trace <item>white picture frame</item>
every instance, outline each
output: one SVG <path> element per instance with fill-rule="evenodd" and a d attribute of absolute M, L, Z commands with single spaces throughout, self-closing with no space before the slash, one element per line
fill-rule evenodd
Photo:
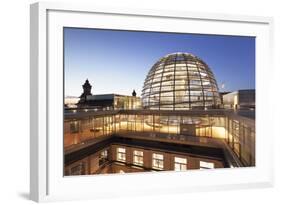
<path fill-rule="evenodd" d="M 36 202 L 57 200 L 90 199 L 120 196 L 124 197 L 133 195 L 173 193 L 178 193 L 192 191 L 219 190 L 226 189 L 260 187 L 268 187 L 273 185 L 273 134 L 270 126 L 271 116 L 266 109 L 272 105 L 270 100 L 271 96 L 269 91 L 273 85 L 269 83 L 262 85 L 263 81 L 270 82 L 272 63 L 272 39 L 273 18 L 267 17 L 247 16 L 190 12 L 145 10 L 117 8 L 98 8 L 94 5 L 62 3 L 53 3 L 40 2 L 31 5 L 30 26 L 30 70 L 30 116 L 31 120 L 30 135 L 30 198 Z M 222 169 L 208 171 L 174 172 L 131 174 L 126 175 L 63 177 L 63 134 L 62 130 L 63 122 L 62 102 L 63 86 L 62 47 L 62 30 L 63 26 L 78 27 L 101 28 L 154 31 L 184 32 L 195 33 L 256 36 L 256 99 L 257 103 L 256 118 L 256 168 Z M 188 30 L 182 25 L 192 25 Z M 267 122 L 263 122 L 261 118 L 268 118 Z M 189 183 L 182 183 L 185 179 Z"/>

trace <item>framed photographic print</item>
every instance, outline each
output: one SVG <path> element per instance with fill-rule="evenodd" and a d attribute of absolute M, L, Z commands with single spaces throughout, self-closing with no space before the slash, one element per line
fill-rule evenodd
<path fill-rule="evenodd" d="M 31 6 L 31 188 L 31 199 L 36 201 L 67 200 L 86 198 L 95 198 L 181 192 L 271 186 L 273 182 L 272 146 L 273 142 L 270 123 L 270 118 L 267 108 L 271 106 L 269 91 L 271 87 L 270 81 L 272 34 L 272 19 L 268 17 L 256 17 L 186 12 L 101 8 L 97 8 L 93 5 L 80 5 L 53 3 L 36 3 Z"/>

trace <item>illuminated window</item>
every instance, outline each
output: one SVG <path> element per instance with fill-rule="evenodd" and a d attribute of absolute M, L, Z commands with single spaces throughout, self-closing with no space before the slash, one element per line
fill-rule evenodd
<path fill-rule="evenodd" d="M 103 165 L 107 160 L 108 162 L 108 150 L 104 150 L 100 153 L 99 158 L 99 166 Z"/>
<path fill-rule="evenodd" d="M 134 154 L 133 159 L 133 163 L 136 165 L 143 165 L 143 152 L 142 151 L 134 150 L 133 156 Z"/>
<path fill-rule="evenodd" d="M 126 160 L 126 149 L 124 148 L 117 148 L 117 161 L 120 161 L 125 162 Z"/>
<path fill-rule="evenodd" d="M 70 132 L 73 133 L 78 133 L 79 131 L 79 126 L 78 121 L 74 121 L 70 123 Z"/>
<path fill-rule="evenodd" d="M 175 171 L 179 171 L 186 170 L 187 168 L 187 159 L 185 158 L 175 157 L 174 169 Z"/>
<path fill-rule="evenodd" d="M 200 169 L 213 169 L 214 167 L 214 163 L 210 162 L 200 161 Z"/>
<path fill-rule="evenodd" d="M 152 163 L 152 167 L 155 169 L 160 169 L 161 171 L 164 167 L 164 156 L 161 154 L 159 154 L 153 153 Z"/>
<path fill-rule="evenodd" d="M 86 174 L 85 171 L 85 164 L 83 163 L 79 163 L 79 164 L 71 168 L 70 173 L 70 175 L 82 175 Z"/>

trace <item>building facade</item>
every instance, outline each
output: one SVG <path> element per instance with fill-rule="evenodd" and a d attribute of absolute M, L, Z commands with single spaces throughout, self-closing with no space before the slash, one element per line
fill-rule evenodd
<path fill-rule="evenodd" d="M 255 90 L 253 89 L 248 89 L 246 90 L 240 90 L 223 95 L 223 104 L 224 108 L 231 109 L 255 109 Z"/>
<path fill-rule="evenodd" d="M 131 96 L 122 95 L 116 94 L 105 94 L 93 95 L 91 92 L 92 86 L 87 79 L 83 85 L 82 84 L 83 89 L 83 93 L 81 94 L 79 98 L 80 98 L 79 102 L 77 103 L 75 107 L 88 110 L 123 110 L 140 109 L 141 107 L 141 101 L 140 97 L 137 97 L 134 89 Z M 74 106 L 69 106 L 72 107 Z"/>
<path fill-rule="evenodd" d="M 95 108 L 99 110 L 123 110 L 140 109 L 141 107 L 141 101 L 140 97 L 134 96 L 130 96 L 114 94 L 104 94 L 102 95 L 95 95 L 87 96 L 86 101 L 83 105 L 84 106 L 90 108 Z"/>
<path fill-rule="evenodd" d="M 240 90 L 236 92 L 220 94 L 214 75 L 206 63 L 195 55 L 184 53 L 173 53 L 162 58 L 152 66 L 145 80 L 142 92 L 142 98 L 137 97 L 136 92 L 132 91 L 132 96 L 113 94 L 92 95 L 90 82 L 86 80 L 77 108 L 65 109 L 64 122 L 64 172 L 66 176 L 71 175 L 97 174 L 104 173 L 124 173 L 129 172 L 174 170 L 178 171 L 198 169 L 241 167 L 255 166 L 255 118 L 251 115 L 252 111 L 248 109 L 242 114 L 231 109 L 222 109 L 222 99 L 224 108 L 252 108 L 255 104 L 254 90 Z"/>
<path fill-rule="evenodd" d="M 64 131 L 64 145 L 67 153 L 78 150 L 83 150 L 84 148 L 108 138 L 114 138 L 118 136 L 135 141 L 136 140 L 146 140 L 151 142 L 176 144 L 178 148 L 187 145 L 192 146 L 209 147 L 216 147 L 225 151 L 225 160 L 232 158 L 231 167 L 250 166 L 255 166 L 255 123 L 253 119 L 247 118 L 236 114 L 231 111 L 218 110 L 200 111 L 163 111 L 131 110 L 132 111 L 124 110 L 122 111 L 106 111 L 81 113 L 77 112 L 65 116 Z M 212 152 L 208 153 L 211 157 Z"/>

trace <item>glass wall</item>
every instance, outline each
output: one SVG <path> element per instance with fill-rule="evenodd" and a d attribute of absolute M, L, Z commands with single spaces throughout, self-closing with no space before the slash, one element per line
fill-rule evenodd
<path fill-rule="evenodd" d="M 111 135 L 114 133 L 138 133 L 139 136 L 152 137 L 157 137 L 171 139 L 181 138 L 181 136 L 204 137 L 221 139 L 226 141 L 229 146 L 245 166 L 255 166 L 255 125 L 253 120 L 246 120 L 242 117 L 224 116 L 213 116 L 209 115 L 199 116 L 186 116 L 176 115 L 172 112 L 168 114 L 143 114 L 140 112 L 135 114 L 123 114 L 102 115 L 83 118 L 78 120 L 79 119 L 66 120 L 64 124 L 64 144 L 65 148 L 70 148 L 75 145 L 87 143 L 97 138 Z"/>
<path fill-rule="evenodd" d="M 108 115 L 110 116 L 106 116 L 88 117 L 78 120 L 79 119 L 65 120 L 64 125 L 64 147 L 70 147 L 77 144 L 82 144 L 92 140 L 93 139 L 104 136 L 110 135 L 118 129 L 116 129 L 115 120 L 115 115 Z"/>
<path fill-rule="evenodd" d="M 88 117 L 80 119 L 66 120 L 64 124 L 64 146 L 67 147 L 72 145 L 84 143 L 96 138 L 110 135 L 113 133 L 126 133 L 130 132 L 147 133 L 164 133 L 174 135 L 182 135 L 219 138 L 226 139 L 225 124 L 226 117 L 216 117 L 204 116 L 200 117 L 188 116 L 165 115 L 157 114 L 113 114 L 115 115 L 97 116 Z"/>
<path fill-rule="evenodd" d="M 227 121 L 227 142 L 232 149 L 243 164 L 243 165 L 248 166 L 255 166 L 255 127 L 253 124 L 245 122 L 245 121 L 234 119 L 230 117 L 229 117 Z"/>

